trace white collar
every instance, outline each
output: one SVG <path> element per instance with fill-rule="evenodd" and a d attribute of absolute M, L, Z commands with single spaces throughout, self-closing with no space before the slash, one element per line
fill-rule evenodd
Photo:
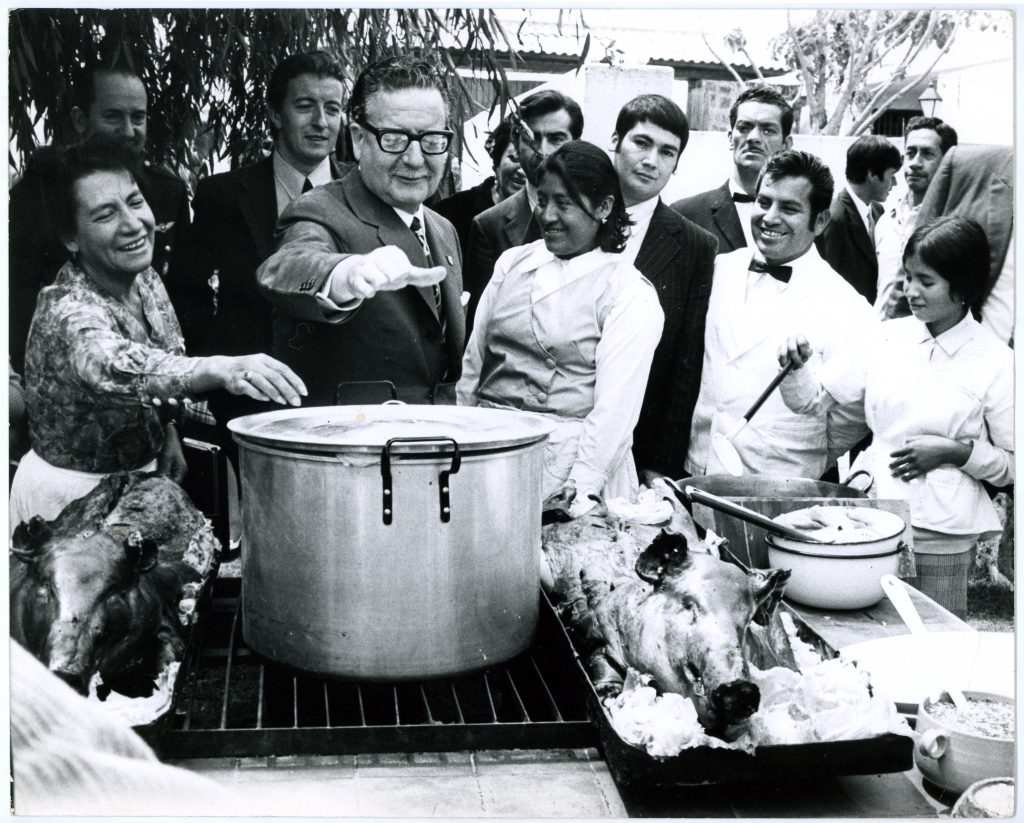
<path fill-rule="evenodd" d="M 632 206 L 627 207 L 626 211 L 635 224 L 639 225 L 650 220 L 660 200 L 660 194 Z"/>
<path fill-rule="evenodd" d="M 300 195 L 306 179 L 308 178 L 313 186 L 324 185 L 332 180 L 332 171 L 329 157 L 325 157 L 307 176 L 293 166 L 275 149 L 272 155 L 273 170 L 276 179 L 292 199 Z"/>
<path fill-rule="evenodd" d="M 869 203 L 865 203 L 848 184 L 846 189 L 858 212 L 865 226 L 869 225 L 871 207 Z"/>
<path fill-rule="evenodd" d="M 728 183 L 730 194 L 739 194 L 744 196 L 748 196 L 748 193 L 735 178 L 735 175 L 730 175 Z"/>
<path fill-rule="evenodd" d="M 809 249 L 799 257 L 784 264 L 768 264 L 760 250 L 755 245 L 752 258 L 762 261 L 767 265 L 783 265 L 791 267 L 792 275 L 788 284 L 779 282 L 781 286 L 791 285 L 798 280 L 802 281 L 809 276 L 814 276 L 813 269 L 822 265 L 826 265 L 817 250 L 813 242 Z M 747 273 L 756 277 L 772 277 L 766 273 L 751 272 Z"/>
<path fill-rule="evenodd" d="M 952 357 L 961 347 L 974 338 L 980 325 L 968 311 L 964 318 L 951 328 L 934 338 L 924 322 L 916 321 L 920 327 L 918 339 L 918 343 L 933 343 L 939 347 L 947 356 Z"/>
<path fill-rule="evenodd" d="M 416 212 L 411 214 L 397 207 L 393 206 L 392 207 L 394 211 L 407 227 L 411 228 L 411 224 L 414 218 L 418 218 L 421 226 L 425 228 L 425 222 L 423 214 L 423 208 L 422 204 L 417 208 Z"/>

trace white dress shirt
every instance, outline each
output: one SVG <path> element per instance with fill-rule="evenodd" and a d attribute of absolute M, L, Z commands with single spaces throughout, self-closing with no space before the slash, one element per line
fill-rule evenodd
<path fill-rule="evenodd" d="M 1013 352 L 969 314 L 955 326 L 934 338 L 923 323 L 912 316 L 885 322 L 876 338 L 823 364 L 814 364 L 791 373 L 781 385 L 782 398 L 789 408 L 800 413 L 818 413 L 837 404 L 861 407 L 875 440 L 856 463 L 873 473 L 879 497 L 909 500 L 913 526 L 947 534 L 969 535 L 999 532 L 1000 522 L 981 480 L 1000 486 L 1014 482 L 1013 399 Z M 912 481 L 893 478 L 889 466 L 892 451 L 903 446 L 908 436 L 935 435 L 974 445 L 964 466 L 943 465 Z"/>
<path fill-rule="evenodd" d="M 750 249 L 756 248 L 752 235 L 751 224 L 751 218 L 753 207 L 753 203 L 746 203 L 733 201 L 733 204 L 737 212 L 746 243 L 746 246 Z M 730 194 L 736 194 L 747 195 L 747 192 L 736 182 L 734 178 L 730 177 L 729 184 L 729 188 Z"/>
<path fill-rule="evenodd" d="M 847 185 L 847 190 L 862 220 L 864 227 L 872 237 L 871 213 L 870 203 L 866 203 L 862 201 L 855 191 Z"/>
<path fill-rule="evenodd" d="M 275 181 L 277 212 L 279 216 L 292 201 L 302 194 L 305 181 L 308 178 L 314 187 L 330 182 L 332 178 L 332 172 L 329 157 L 325 157 L 318 166 L 307 175 L 291 166 L 278 152 L 274 150 L 272 157 L 273 170 Z"/>
<path fill-rule="evenodd" d="M 653 214 L 660 200 L 660 195 L 656 196 L 627 208 L 627 213 L 633 222 L 626 245 L 622 254 L 623 258 L 632 264 L 634 263 L 648 231 Z"/>
<path fill-rule="evenodd" d="M 915 206 L 911 203 L 908 192 L 904 197 L 900 198 L 891 206 L 887 206 L 875 225 L 875 246 L 878 265 L 877 296 L 874 306 L 880 317 L 885 318 L 884 309 L 894 286 L 897 276 L 902 264 L 902 257 L 905 246 L 915 227 L 920 205 Z"/>

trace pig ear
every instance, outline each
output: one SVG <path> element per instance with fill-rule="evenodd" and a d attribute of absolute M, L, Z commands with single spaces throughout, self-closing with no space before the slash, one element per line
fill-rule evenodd
<path fill-rule="evenodd" d="M 12 537 L 12 554 L 23 562 L 31 562 L 35 559 L 43 545 L 50 539 L 52 532 L 49 524 L 38 515 L 33 517 L 29 521 L 20 523 L 16 528 Z"/>
<path fill-rule="evenodd" d="M 782 599 L 785 585 L 790 576 L 791 571 L 787 569 L 780 569 L 769 571 L 756 569 L 749 572 L 754 589 L 755 611 L 753 617 L 753 621 L 760 625 L 765 626 L 769 624 Z"/>
<path fill-rule="evenodd" d="M 124 546 L 126 557 L 130 565 L 135 568 L 138 573 L 142 574 L 150 570 L 156 565 L 158 558 L 158 546 L 152 539 L 143 538 L 139 532 L 134 532 L 125 539 Z"/>
<path fill-rule="evenodd" d="M 635 564 L 635 571 L 645 581 L 657 585 L 667 576 L 677 574 L 689 565 L 691 561 L 688 550 L 688 545 L 684 536 L 663 529 L 641 554 Z"/>

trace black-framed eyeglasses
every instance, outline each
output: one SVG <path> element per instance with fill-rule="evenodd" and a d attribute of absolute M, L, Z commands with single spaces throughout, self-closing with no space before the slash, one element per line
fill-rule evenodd
<path fill-rule="evenodd" d="M 447 130 L 426 131 L 414 133 L 399 129 L 379 128 L 373 126 L 362 120 L 359 124 L 369 132 L 374 135 L 381 150 L 387 153 L 396 154 L 401 154 L 405 152 L 413 141 L 419 142 L 422 152 L 427 155 L 439 155 L 447 152 L 454 136 L 454 132 Z"/>

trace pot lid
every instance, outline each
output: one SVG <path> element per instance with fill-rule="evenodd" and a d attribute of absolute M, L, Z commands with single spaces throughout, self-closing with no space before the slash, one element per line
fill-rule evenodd
<path fill-rule="evenodd" d="M 238 443 L 254 442 L 273 447 L 321 451 L 349 450 L 379 452 L 391 438 L 439 438 L 438 443 L 422 442 L 414 444 L 416 452 L 446 451 L 451 447 L 446 438 L 454 439 L 463 451 L 470 452 L 514 447 L 542 441 L 554 430 L 555 424 L 544 416 L 533 413 L 510 410 L 442 405 L 389 405 L 352 405 L 287 409 L 246 416 L 229 421 L 228 426 Z"/>

